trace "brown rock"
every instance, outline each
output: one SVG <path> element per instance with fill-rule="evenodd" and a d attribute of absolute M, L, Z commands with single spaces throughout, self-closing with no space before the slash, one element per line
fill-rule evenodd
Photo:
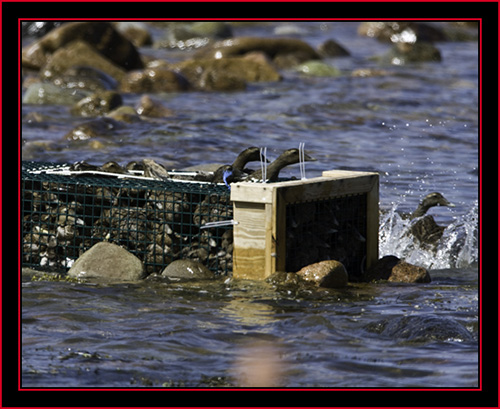
<path fill-rule="evenodd" d="M 381 280 L 387 280 L 391 282 L 418 283 L 426 283 L 431 282 L 431 278 L 428 272 L 425 268 L 414 265 L 401 260 L 395 256 L 389 255 L 378 260 L 366 273 L 362 279 L 367 282 Z"/>
<path fill-rule="evenodd" d="M 198 52 L 197 56 L 204 58 L 219 58 L 241 56 L 253 52 L 262 52 L 276 64 L 281 67 L 294 65 L 309 60 L 320 59 L 319 54 L 308 44 L 301 40 L 290 38 L 271 38 L 249 37 L 239 37 L 232 39 L 219 41 L 208 47 Z"/>
<path fill-rule="evenodd" d="M 55 51 L 42 69 L 44 77 L 49 79 L 54 78 L 71 68 L 81 66 L 93 67 L 109 75 L 113 78 L 117 80 L 121 79 L 125 74 L 125 70 L 112 62 L 101 54 L 90 45 L 83 41 L 78 40 L 69 43 Z"/>
<path fill-rule="evenodd" d="M 116 91 L 102 91 L 90 95 L 81 100 L 71 109 L 71 113 L 75 115 L 88 116 L 98 116 L 103 115 L 117 108 L 122 105 L 122 98 Z"/>
<path fill-rule="evenodd" d="M 147 95 L 144 95 L 140 100 L 136 107 L 136 111 L 139 115 L 144 116 L 158 118 L 162 118 L 174 115 L 173 114 L 173 111 L 163 105 L 161 102 L 154 99 Z"/>
<path fill-rule="evenodd" d="M 348 280 L 348 275 L 343 264 L 335 260 L 327 260 L 309 265 L 298 271 L 297 274 L 305 280 L 314 282 L 317 285 L 321 287 L 332 288 L 339 288 L 347 286 Z"/>
<path fill-rule="evenodd" d="M 121 91 L 134 93 L 151 92 L 175 92 L 188 90 L 189 86 L 188 81 L 181 75 L 165 67 L 158 67 L 154 68 L 149 68 L 139 71 L 134 71 L 127 74 L 122 80 L 120 86 Z"/>
<path fill-rule="evenodd" d="M 77 40 L 85 42 L 92 46 L 96 51 L 110 60 L 115 64 L 126 70 L 138 69 L 143 67 L 139 54 L 133 44 L 117 31 L 113 27 L 109 22 L 73 22 L 64 24 L 51 31 L 33 44 L 24 48 L 22 52 L 22 62 L 23 66 L 28 66 L 32 68 L 42 68 L 46 63 L 48 58 L 58 49 L 65 46 L 69 43 Z"/>
<path fill-rule="evenodd" d="M 260 82 L 258 81 L 270 82 L 282 80 L 280 75 L 268 62 L 261 60 L 249 59 L 238 57 L 228 58 L 193 59 L 182 62 L 176 66 L 185 77 L 197 88 L 201 90 L 212 91 L 223 91 L 240 90 L 245 89 L 247 82 Z"/>
<path fill-rule="evenodd" d="M 401 261 L 393 267 L 390 277 L 389 276 L 388 281 L 392 282 L 415 283 L 427 283 L 431 282 L 431 278 L 428 272 L 425 268 L 413 265 L 403 261 Z"/>

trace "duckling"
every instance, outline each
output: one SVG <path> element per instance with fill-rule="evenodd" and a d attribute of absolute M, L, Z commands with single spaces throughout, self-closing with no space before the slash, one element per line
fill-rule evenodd
<path fill-rule="evenodd" d="M 441 194 L 437 192 L 434 192 L 427 195 L 420 203 L 415 211 L 409 216 L 410 220 L 418 219 L 411 225 L 410 230 L 411 234 L 419 240 L 424 245 L 428 245 L 435 246 L 442 236 L 446 227 L 442 226 L 439 226 L 431 215 L 426 215 L 427 211 L 432 207 L 439 206 L 456 207 L 451 203 Z"/>
<path fill-rule="evenodd" d="M 267 167 L 267 181 L 277 181 L 280 171 L 285 167 L 289 165 L 295 164 L 300 162 L 300 158 L 299 149 L 290 149 L 285 151 Z M 258 170 L 249 175 L 248 180 L 262 180 L 262 170 Z M 304 161 L 316 161 L 316 159 L 304 153 Z"/>

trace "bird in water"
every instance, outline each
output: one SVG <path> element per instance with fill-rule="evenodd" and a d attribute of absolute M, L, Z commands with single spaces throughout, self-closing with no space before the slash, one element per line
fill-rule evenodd
<path fill-rule="evenodd" d="M 455 205 L 447 200 L 441 193 L 434 192 L 427 195 L 420 203 L 415 211 L 409 215 L 409 220 L 415 220 L 410 227 L 410 231 L 414 237 L 415 237 L 423 244 L 436 245 L 442 236 L 445 229 L 445 226 L 439 226 L 435 221 L 432 215 L 426 215 L 427 211 L 432 207 L 437 206 L 455 207 Z"/>
<path fill-rule="evenodd" d="M 296 164 L 300 162 L 300 153 L 299 149 L 290 149 L 283 152 L 280 156 L 267 166 L 267 181 L 277 181 L 280 171 L 285 167 L 291 165 Z M 262 170 L 257 170 L 251 174 L 245 179 L 250 180 L 256 180 L 254 181 L 262 180 L 263 176 L 262 174 Z M 303 158 L 304 161 L 316 161 L 316 159 L 304 153 Z"/>

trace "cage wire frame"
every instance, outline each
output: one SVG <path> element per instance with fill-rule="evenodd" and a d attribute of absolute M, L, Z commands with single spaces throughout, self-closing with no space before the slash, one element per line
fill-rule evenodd
<path fill-rule="evenodd" d="M 65 272 L 80 255 L 98 242 L 106 241 L 120 245 L 135 255 L 144 263 L 147 274 L 158 273 L 173 260 L 187 258 L 199 261 L 217 274 L 227 275 L 231 270 L 231 257 L 226 250 L 230 248 L 232 236 L 231 228 L 226 226 L 201 229 L 208 222 L 232 220 L 232 205 L 229 199 L 229 191 L 225 185 L 201 183 L 180 183 L 173 181 L 131 179 L 89 175 L 68 176 L 46 173 L 42 170 L 65 166 L 60 164 L 22 161 L 21 227 L 22 231 L 22 265 L 38 269 Z"/>

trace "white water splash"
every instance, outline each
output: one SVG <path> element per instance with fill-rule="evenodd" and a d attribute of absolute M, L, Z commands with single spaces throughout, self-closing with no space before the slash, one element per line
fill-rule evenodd
<path fill-rule="evenodd" d="M 394 255 L 410 263 L 430 269 L 464 268 L 478 262 L 478 200 L 474 204 L 467 214 L 455 218 L 445 229 L 441 238 L 435 247 L 423 247 L 409 232 L 410 227 L 414 221 L 403 219 L 397 211 L 398 204 L 394 204 L 390 210 L 381 214 L 379 230 L 379 256 Z"/>

